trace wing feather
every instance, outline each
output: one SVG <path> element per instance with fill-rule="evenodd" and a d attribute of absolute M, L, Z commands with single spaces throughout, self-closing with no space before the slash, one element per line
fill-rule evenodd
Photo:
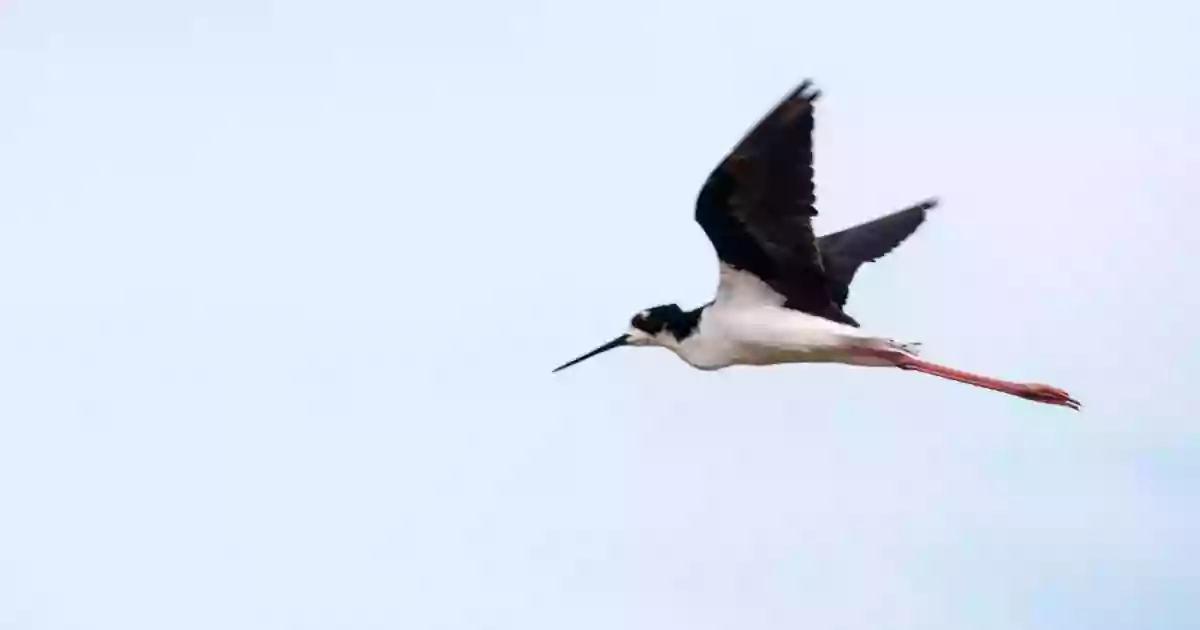
<path fill-rule="evenodd" d="M 696 219 L 713 243 L 719 258 L 728 265 L 755 275 L 784 298 L 786 307 L 855 325 L 854 321 L 842 312 L 833 299 L 811 223 L 812 217 L 816 216 L 813 159 L 814 104 L 820 94 L 807 79 L 793 90 L 751 129 L 708 177 L 697 200 Z"/>
<path fill-rule="evenodd" d="M 875 261 L 892 251 L 917 230 L 927 217 L 927 212 L 937 206 L 939 200 L 929 199 L 903 209 L 870 221 L 821 237 L 818 241 L 824 268 L 834 299 L 839 307 L 844 307 L 848 297 L 850 283 L 862 263 Z"/>

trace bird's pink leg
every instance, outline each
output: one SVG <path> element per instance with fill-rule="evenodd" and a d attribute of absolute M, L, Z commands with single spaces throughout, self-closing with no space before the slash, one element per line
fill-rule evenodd
<path fill-rule="evenodd" d="M 997 391 L 1038 402 L 1068 407 L 1077 410 L 1081 407 L 1081 403 L 1062 390 L 1045 384 L 1033 383 L 1018 383 L 975 374 L 926 361 L 904 353 L 885 350 L 863 349 L 864 354 L 888 360 L 901 369 L 915 371 L 951 380 Z"/>

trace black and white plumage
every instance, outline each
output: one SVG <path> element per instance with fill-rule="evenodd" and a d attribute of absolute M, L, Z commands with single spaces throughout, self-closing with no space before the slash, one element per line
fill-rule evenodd
<path fill-rule="evenodd" d="M 626 333 L 598 348 L 557 368 L 556 372 L 620 345 L 667 347 L 695 368 L 713 370 L 735 365 L 828 362 L 867 366 L 885 366 L 920 371 L 1046 403 L 1078 408 L 1080 404 L 1063 391 L 1046 385 L 1017 383 L 962 372 L 922 360 L 917 355 L 918 345 L 868 333 L 844 310 L 854 276 L 863 263 L 880 259 L 912 235 L 938 203 L 932 198 L 875 220 L 816 238 L 811 219 L 817 215 L 813 168 L 814 105 L 820 93 L 805 80 L 753 127 L 709 175 L 696 199 L 695 218 L 713 245 L 719 261 L 719 283 L 714 301 L 688 312 L 673 304 L 646 309 L 634 316 Z"/>

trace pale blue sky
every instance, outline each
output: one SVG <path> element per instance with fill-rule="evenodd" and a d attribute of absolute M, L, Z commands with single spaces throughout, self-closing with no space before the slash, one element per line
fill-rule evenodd
<path fill-rule="evenodd" d="M 0 609 L 2 630 L 477 629 L 1185 630 L 1200 626 L 1200 443 L 1195 271 L 1200 262 L 1200 49 L 1195 2 L 784 2 L 511 2 L 3 0 L 0 7 Z M 698 373 L 662 351 L 620 351 L 551 377 L 550 368 L 616 334 L 637 309 L 662 302 L 703 303 L 716 284 L 711 248 L 689 217 L 698 185 L 727 148 L 786 90 L 806 76 L 824 88 L 816 141 L 822 233 L 939 194 L 945 205 L 908 244 L 857 277 L 849 310 L 871 329 L 924 342 L 930 358 L 1002 376 L 1061 385 L 1086 403 L 1081 415 L 899 371 L 811 366 Z"/>

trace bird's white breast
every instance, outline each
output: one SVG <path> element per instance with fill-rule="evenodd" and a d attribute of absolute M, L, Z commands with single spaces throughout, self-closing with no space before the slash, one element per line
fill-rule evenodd
<path fill-rule="evenodd" d="M 773 305 L 717 302 L 703 311 L 697 332 L 680 343 L 677 352 L 688 363 L 700 369 L 717 369 L 733 365 L 763 365 L 781 363 L 842 361 L 848 349 L 870 338 L 855 328 L 797 311 Z"/>
<path fill-rule="evenodd" d="M 721 262 L 716 300 L 702 311 L 697 331 L 672 348 L 681 358 L 696 368 L 710 370 L 736 365 L 760 365 L 803 362 L 839 362 L 859 364 L 875 364 L 852 350 L 857 347 L 895 347 L 891 340 L 871 335 L 857 328 L 784 307 L 785 298 L 756 276 Z"/>

